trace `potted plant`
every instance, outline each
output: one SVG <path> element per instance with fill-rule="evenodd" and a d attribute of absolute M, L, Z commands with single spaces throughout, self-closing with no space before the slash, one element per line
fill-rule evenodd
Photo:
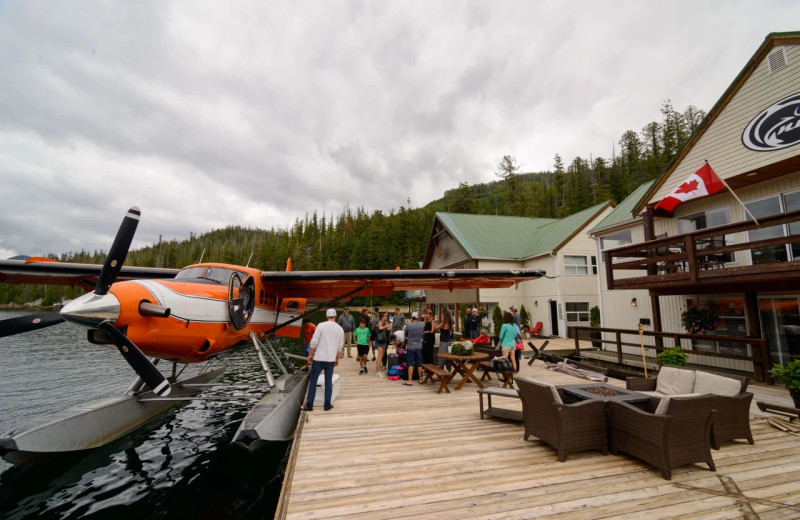
<path fill-rule="evenodd" d="M 697 308 L 694 304 L 690 304 L 681 314 L 681 321 L 686 331 L 690 334 L 705 334 L 716 330 L 721 320 L 719 316 L 707 310 Z"/>
<path fill-rule="evenodd" d="M 501 309 L 499 305 L 496 305 L 493 310 L 492 315 L 492 320 L 494 327 L 494 335 L 499 335 L 500 329 L 503 324 L 503 314 Z"/>
<path fill-rule="evenodd" d="M 529 330 L 530 332 L 529 319 L 529 315 L 526 310 L 524 305 L 521 305 L 520 310 L 521 327 L 521 331 L 524 335 L 524 337 L 530 337 Z"/>
<path fill-rule="evenodd" d="M 664 350 L 657 355 L 658 363 L 662 365 L 685 366 L 688 357 L 679 344 L 674 346 L 674 347 Z"/>
<path fill-rule="evenodd" d="M 598 306 L 595 306 L 590 309 L 589 316 L 589 321 L 590 327 L 595 328 L 599 328 L 601 321 L 600 314 L 600 310 Z M 589 335 L 591 339 L 596 340 L 600 340 L 603 334 L 599 331 L 591 331 Z M 602 350 L 604 344 L 600 341 L 592 341 L 592 345 L 594 348 L 598 348 Z"/>
<path fill-rule="evenodd" d="M 795 408 L 800 408 L 800 359 L 795 359 L 784 365 L 774 364 L 772 369 L 769 371 L 775 381 L 785 385 L 793 399 Z"/>

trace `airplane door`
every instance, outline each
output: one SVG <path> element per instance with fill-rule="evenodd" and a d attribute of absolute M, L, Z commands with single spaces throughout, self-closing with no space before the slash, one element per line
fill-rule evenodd
<path fill-rule="evenodd" d="M 244 328 L 250 320 L 253 314 L 255 302 L 255 285 L 254 278 L 250 275 L 243 283 L 238 273 L 231 274 L 229 285 L 228 308 L 230 318 L 232 323 L 237 330 Z"/>

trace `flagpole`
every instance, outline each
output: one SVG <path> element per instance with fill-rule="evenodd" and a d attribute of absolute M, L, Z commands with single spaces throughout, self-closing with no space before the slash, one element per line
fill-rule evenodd
<path fill-rule="evenodd" d="M 717 175 L 716 176 L 729 191 L 733 196 L 740 204 L 753 221 L 760 227 L 760 223 L 743 202 L 735 193 L 727 183 L 721 176 Z M 705 163 L 709 165 L 708 160 L 705 160 Z"/>

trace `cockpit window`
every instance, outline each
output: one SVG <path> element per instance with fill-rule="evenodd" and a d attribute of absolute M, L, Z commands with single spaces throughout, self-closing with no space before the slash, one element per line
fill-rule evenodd
<path fill-rule="evenodd" d="M 202 278 L 205 271 L 207 267 L 191 267 L 180 270 L 175 277 L 177 279 Z"/>
<path fill-rule="evenodd" d="M 175 279 L 202 279 L 203 281 L 227 285 L 233 273 L 238 273 L 241 279 L 246 279 L 247 274 L 230 269 L 215 267 L 191 267 L 183 269 L 176 275 Z"/>

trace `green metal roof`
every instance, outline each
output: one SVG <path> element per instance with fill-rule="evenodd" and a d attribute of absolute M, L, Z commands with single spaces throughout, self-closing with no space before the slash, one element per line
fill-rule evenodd
<path fill-rule="evenodd" d="M 436 217 L 455 240 L 457 240 L 471 258 L 494 259 L 523 259 L 548 253 L 557 249 L 600 212 L 610 202 L 604 202 L 562 219 L 539 218 L 451 213 L 437 213 Z"/>
<path fill-rule="evenodd" d="M 602 210 L 606 206 L 611 202 L 606 201 L 554 222 L 540 228 L 535 234 L 532 239 L 527 245 L 527 257 L 536 256 L 556 250 L 582 228 Z"/>
<path fill-rule="evenodd" d="M 616 226 L 617 225 L 634 220 L 633 211 L 640 201 L 648 192 L 651 186 L 655 183 L 655 179 L 639 186 L 596 226 L 589 232 L 593 233 L 599 230 Z"/>

